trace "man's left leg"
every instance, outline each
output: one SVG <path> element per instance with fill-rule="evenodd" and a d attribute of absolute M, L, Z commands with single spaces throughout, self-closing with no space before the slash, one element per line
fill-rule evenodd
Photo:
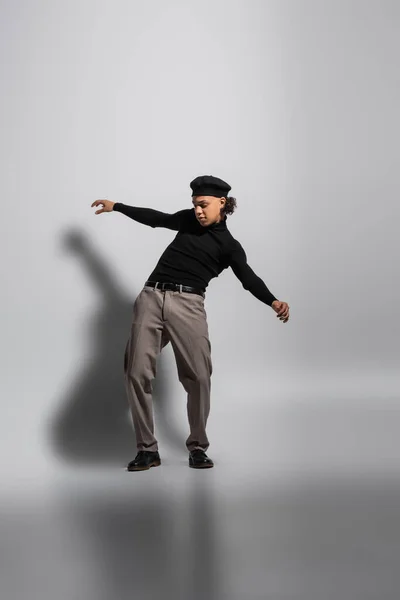
<path fill-rule="evenodd" d="M 203 297 L 195 293 L 168 291 L 165 303 L 165 325 L 175 356 L 179 379 L 187 393 L 187 412 L 190 430 L 190 434 L 186 441 L 186 447 L 193 457 L 191 466 L 213 466 L 212 461 L 204 454 L 210 445 L 206 432 L 206 427 L 210 409 L 211 376 L 213 370 L 211 356 L 211 344 L 209 338 L 207 319 Z"/>

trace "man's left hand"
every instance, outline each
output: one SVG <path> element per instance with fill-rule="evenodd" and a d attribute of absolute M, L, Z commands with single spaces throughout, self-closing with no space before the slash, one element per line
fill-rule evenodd
<path fill-rule="evenodd" d="M 277 300 L 273 301 L 271 306 L 276 313 L 277 313 L 277 317 L 285 323 L 288 321 L 289 317 L 289 306 L 286 302 Z"/>

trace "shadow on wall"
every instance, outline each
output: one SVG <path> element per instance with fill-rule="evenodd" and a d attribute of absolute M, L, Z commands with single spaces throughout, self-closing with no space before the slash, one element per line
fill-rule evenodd
<path fill-rule="evenodd" d="M 62 459 L 75 463 L 93 462 L 125 465 L 136 453 L 136 441 L 124 384 L 124 354 L 130 331 L 133 302 L 124 291 L 120 289 L 112 274 L 83 233 L 75 229 L 64 232 L 61 242 L 66 251 L 80 258 L 92 283 L 94 282 L 102 299 L 102 305 L 96 314 L 90 316 L 88 357 L 81 364 L 75 380 L 61 398 L 57 398 L 58 411 L 49 421 L 49 440 L 52 450 Z M 159 355 L 157 362 L 157 379 L 153 384 L 154 411 L 158 430 L 173 448 L 185 451 L 185 434 L 171 426 L 171 420 L 168 416 L 170 397 L 166 373 L 165 356 Z"/>

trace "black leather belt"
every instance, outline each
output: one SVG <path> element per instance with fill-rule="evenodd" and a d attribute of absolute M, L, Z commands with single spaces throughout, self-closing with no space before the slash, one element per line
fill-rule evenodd
<path fill-rule="evenodd" d="M 187 286 L 170 282 L 160 282 L 146 281 L 144 285 L 152 287 L 161 290 L 161 291 L 168 290 L 193 293 L 200 295 L 205 299 L 205 291 L 200 289 L 189 286 Z"/>

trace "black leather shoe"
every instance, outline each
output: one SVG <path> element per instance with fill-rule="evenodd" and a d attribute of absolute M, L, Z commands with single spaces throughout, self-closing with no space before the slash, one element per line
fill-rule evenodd
<path fill-rule="evenodd" d="M 195 449 L 189 453 L 189 466 L 193 468 L 210 468 L 214 466 L 213 462 L 206 454 L 204 450 L 199 449 Z"/>
<path fill-rule="evenodd" d="M 127 467 L 127 471 L 137 471 L 146 470 L 154 466 L 158 466 L 161 464 L 161 460 L 158 451 L 150 451 L 140 450 L 132 461 L 130 461 Z"/>

